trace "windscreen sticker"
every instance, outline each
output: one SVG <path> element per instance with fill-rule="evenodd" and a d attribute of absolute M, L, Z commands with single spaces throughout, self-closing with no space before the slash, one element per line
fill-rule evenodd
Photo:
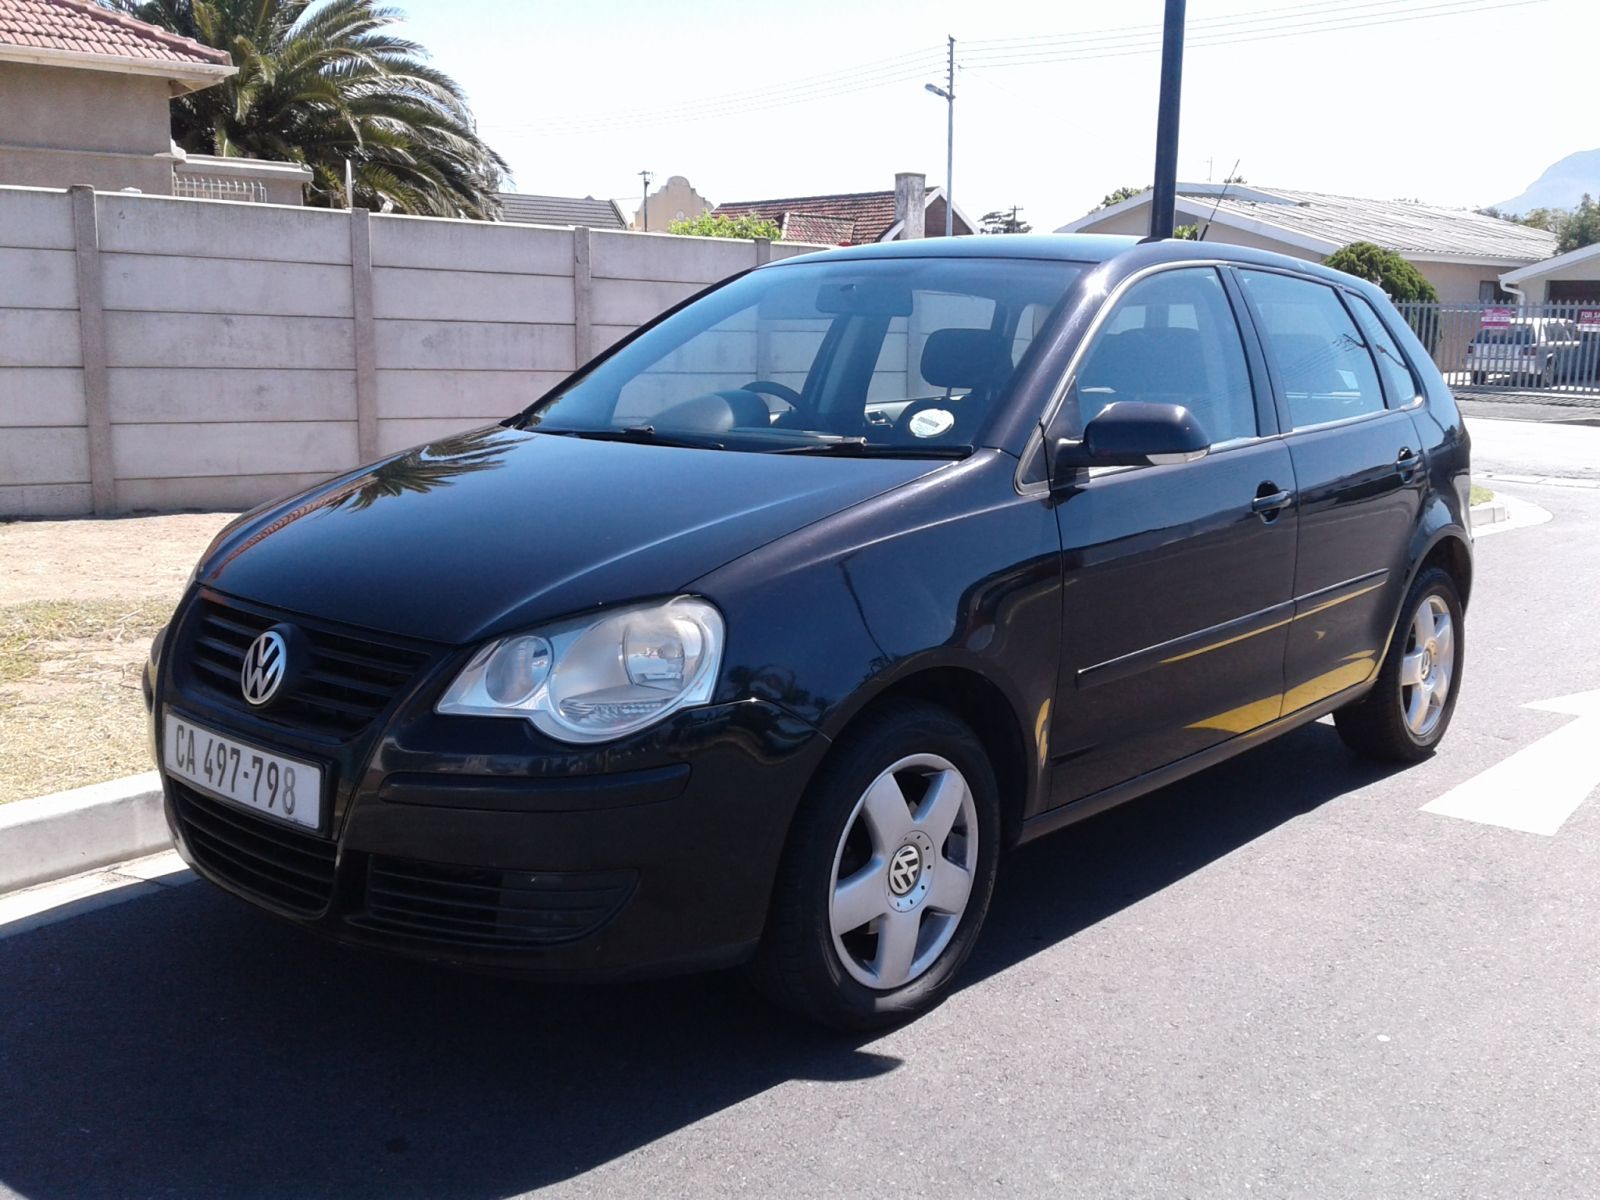
<path fill-rule="evenodd" d="M 947 410 L 938 408 L 929 408 L 916 413 L 909 422 L 908 427 L 911 434 L 919 438 L 927 438 L 936 437 L 948 432 L 955 425 L 955 416 Z"/>

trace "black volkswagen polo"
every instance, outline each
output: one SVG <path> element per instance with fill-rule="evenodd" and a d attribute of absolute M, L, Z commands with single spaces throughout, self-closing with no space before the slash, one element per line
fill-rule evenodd
<path fill-rule="evenodd" d="M 831 251 L 749 271 L 663 315 L 505 423 L 433 443 L 241 516 L 209 548 L 146 673 L 156 749 L 177 844 L 199 874 L 237 896 L 343 940 L 476 967 L 589 979 L 747 963 L 760 987 L 800 1012 L 838 1026 L 865 1028 L 924 1010 L 946 994 L 982 927 L 1004 851 L 1330 713 L 1351 748 L 1390 761 L 1425 757 L 1445 733 L 1459 689 L 1472 561 L 1466 517 L 1469 442 L 1453 399 L 1417 339 L 1375 287 L 1311 264 L 1230 246 L 1078 236 L 934 240 Z"/>

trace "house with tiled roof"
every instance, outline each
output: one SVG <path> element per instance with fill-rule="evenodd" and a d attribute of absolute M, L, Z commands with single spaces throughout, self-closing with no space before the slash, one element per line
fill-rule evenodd
<path fill-rule="evenodd" d="M 135 189 L 164 195 L 174 192 L 174 169 L 186 157 L 171 144 L 170 98 L 217 84 L 236 72 L 228 54 L 82 0 L 0 0 L 0 184 L 54 187 L 86 184 L 101 190 Z"/>
<path fill-rule="evenodd" d="M 500 204 L 500 220 L 511 223 L 564 226 L 579 226 L 598 229 L 627 229 L 628 225 L 615 201 L 587 196 L 579 198 L 525 193 L 499 192 L 495 194 Z"/>
<path fill-rule="evenodd" d="M 779 226 L 781 240 L 826 245 L 857 245 L 944 234 L 946 201 L 942 188 L 927 188 L 921 174 L 903 173 L 896 176 L 896 189 L 885 191 L 846 193 L 717 204 L 712 215 L 733 217 L 750 216 L 770 220 Z M 973 234 L 978 230 L 957 205 L 953 209 L 955 235 Z"/>
<path fill-rule="evenodd" d="M 1367 241 L 1394 251 L 1412 263 L 1434 286 L 1445 303 L 1503 299 L 1499 277 L 1555 254 L 1557 238 L 1548 232 L 1473 212 L 1406 200 L 1374 200 L 1299 190 L 1242 185 L 1180 183 L 1177 188 L 1176 221 L 1205 228 L 1207 240 L 1257 247 L 1317 262 L 1353 241 Z M 1149 225 L 1151 194 L 1148 190 L 1118 204 L 1092 212 L 1056 231 L 1146 234 Z"/>

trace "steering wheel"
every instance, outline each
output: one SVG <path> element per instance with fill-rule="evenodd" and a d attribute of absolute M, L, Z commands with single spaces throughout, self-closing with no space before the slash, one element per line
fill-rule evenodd
<path fill-rule="evenodd" d="M 802 395 L 790 386 L 774 381 L 757 379 L 742 385 L 740 390 L 771 395 L 787 404 L 791 410 L 808 413 L 809 409 Z"/>

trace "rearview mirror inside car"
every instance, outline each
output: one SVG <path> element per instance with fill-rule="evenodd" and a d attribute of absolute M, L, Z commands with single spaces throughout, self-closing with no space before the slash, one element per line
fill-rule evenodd
<path fill-rule="evenodd" d="M 1053 448 L 1052 473 L 1058 480 L 1063 472 L 1091 466 L 1160 465 L 1192 461 L 1204 456 L 1210 448 L 1209 439 L 1196 417 L 1183 405 L 1118 400 L 1108 405 L 1086 425 L 1081 440 L 1059 439 Z"/>

